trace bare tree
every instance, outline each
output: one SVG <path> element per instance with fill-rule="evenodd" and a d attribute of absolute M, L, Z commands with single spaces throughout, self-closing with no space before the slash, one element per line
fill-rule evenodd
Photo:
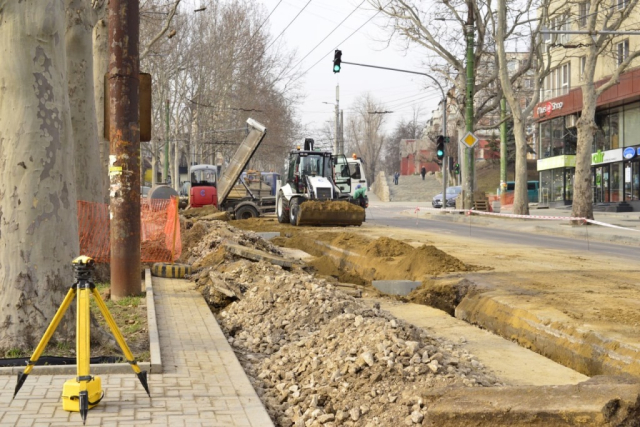
<path fill-rule="evenodd" d="M 382 114 L 374 114 L 375 111 L 384 111 L 384 106 L 374 100 L 371 94 L 367 93 L 356 100 L 355 104 L 352 108 L 353 112 L 347 121 L 345 132 L 345 144 L 349 150 L 354 152 L 359 155 L 362 159 L 370 178 L 371 184 L 375 179 L 377 173 L 380 168 L 381 157 L 387 138 L 382 129 L 386 117 Z"/>
<path fill-rule="evenodd" d="M 67 86 L 65 43 L 65 2 L 61 0 L 44 0 L 37 2 L 1 1 L 2 16 L 0 38 L 4 53 L 9 60 L 0 61 L 0 160 L 0 304 L 2 308 L 2 320 L 0 324 L 0 350 L 30 349 L 38 342 L 56 311 L 71 283 L 73 276 L 70 262 L 78 253 L 78 241 L 75 170 L 69 100 Z M 67 318 L 60 326 L 54 339 L 72 336 L 74 323 Z"/>
<path fill-rule="evenodd" d="M 582 109 L 580 117 L 577 122 L 577 143 L 572 216 L 593 219 L 593 195 L 591 169 L 591 158 L 594 135 L 598 129 L 595 122 L 595 114 L 597 103 L 597 99 L 603 92 L 619 82 L 620 75 L 634 59 L 640 56 L 640 50 L 616 52 L 614 44 L 614 36 L 609 33 L 602 34 L 598 32 L 603 30 L 614 31 L 621 29 L 624 24 L 629 23 L 629 17 L 639 0 L 630 0 L 616 3 L 617 7 L 612 7 L 610 2 L 602 0 L 592 0 L 586 19 L 586 25 L 583 29 L 594 36 L 586 35 L 576 37 L 575 42 L 583 45 L 583 52 L 585 59 L 583 74 L 582 97 Z M 596 64 L 606 61 L 612 68 L 614 73 L 596 85 L 595 76 Z"/>

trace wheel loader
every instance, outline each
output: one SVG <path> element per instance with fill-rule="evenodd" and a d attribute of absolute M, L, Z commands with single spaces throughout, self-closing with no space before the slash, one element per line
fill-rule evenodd
<path fill-rule="evenodd" d="M 290 223 L 294 225 L 327 225 L 336 226 L 361 225 L 365 220 L 365 201 L 350 196 L 351 176 L 349 165 L 344 155 L 334 155 L 330 152 L 317 151 L 313 150 L 313 139 L 307 137 L 303 150 L 296 149 L 290 153 L 284 185 L 277 187 L 276 200 L 276 211 L 279 223 Z M 363 192 L 360 197 L 366 197 Z"/>

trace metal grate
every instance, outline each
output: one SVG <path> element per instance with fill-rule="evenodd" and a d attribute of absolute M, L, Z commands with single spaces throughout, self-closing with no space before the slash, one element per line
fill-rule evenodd
<path fill-rule="evenodd" d="M 330 200 L 331 198 L 331 189 L 329 188 L 321 188 L 317 189 L 317 199 L 320 200 Z"/>

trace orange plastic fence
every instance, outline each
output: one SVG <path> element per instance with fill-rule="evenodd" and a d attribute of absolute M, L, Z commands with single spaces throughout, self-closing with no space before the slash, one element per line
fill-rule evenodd
<path fill-rule="evenodd" d="M 501 209 L 506 209 L 508 210 L 512 208 L 514 198 L 514 194 L 513 192 L 509 192 L 504 195 L 505 198 L 504 201 L 500 199 L 502 196 L 497 195 L 493 195 L 488 197 L 490 209 L 492 210 L 491 206 L 491 202 L 494 201 L 500 201 L 501 203 Z"/>
<path fill-rule="evenodd" d="M 153 200 L 141 199 L 141 262 L 173 262 L 179 258 L 182 250 L 181 244 L 177 197 L 169 200 Z M 78 201 L 78 216 L 80 253 L 92 257 L 97 262 L 110 262 L 109 208 L 107 204 Z"/>

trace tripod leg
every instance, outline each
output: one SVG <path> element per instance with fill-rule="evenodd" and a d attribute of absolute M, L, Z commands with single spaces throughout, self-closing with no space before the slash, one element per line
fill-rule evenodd
<path fill-rule="evenodd" d="M 98 291 L 94 288 L 92 291 L 98 305 L 109 327 L 125 356 L 125 357 L 140 381 L 148 395 L 150 396 L 147 380 L 147 371 L 141 371 L 119 329 L 107 307 Z"/>
<path fill-rule="evenodd" d="M 45 332 L 29 361 L 28 364 L 23 373 L 18 374 L 18 379 L 13 396 L 14 398 L 24 383 L 27 377 L 40 357 L 68 308 L 76 295 L 76 286 L 70 288 L 68 292 Z"/>

